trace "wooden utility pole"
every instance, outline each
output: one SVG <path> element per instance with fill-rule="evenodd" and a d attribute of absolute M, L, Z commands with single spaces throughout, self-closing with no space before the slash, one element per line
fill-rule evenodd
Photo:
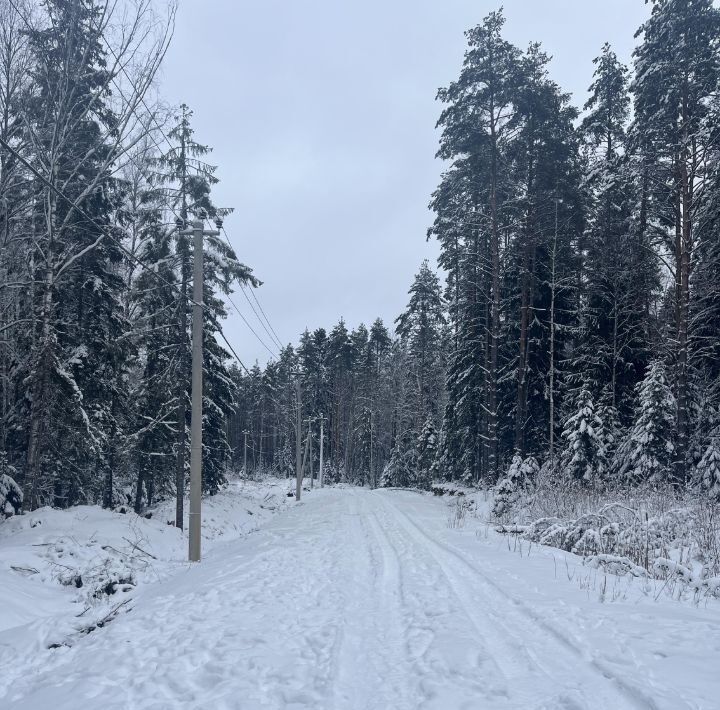
<path fill-rule="evenodd" d="M 193 287 L 192 350 L 192 391 L 191 414 L 191 467 L 190 490 L 189 531 L 189 561 L 194 562 L 201 561 L 201 507 L 202 485 L 202 414 L 203 382 L 202 374 L 203 362 L 203 290 L 204 284 L 203 261 L 203 237 L 219 235 L 219 230 L 204 230 L 203 222 L 204 215 L 200 213 L 190 229 L 184 230 L 183 234 L 192 234 L 194 242 Z M 217 220 L 218 228 L 222 223 Z"/>
<path fill-rule="evenodd" d="M 323 460 L 324 438 L 324 424 L 325 418 L 322 413 L 319 418 L 320 420 L 320 441 L 319 464 L 319 484 L 322 489 L 323 486 Z"/>
<path fill-rule="evenodd" d="M 302 488 L 302 473 L 301 469 L 302 465 L 301 454 L 301 387 L 299 372 L 296 381 L 296 408 L 297 406 L 296 420 L 296 501 L 300 501 Z"/>

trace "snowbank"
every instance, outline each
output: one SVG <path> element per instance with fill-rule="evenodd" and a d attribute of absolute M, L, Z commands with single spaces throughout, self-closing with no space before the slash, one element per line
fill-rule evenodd
<path fill-rule="evenodd" d="M 187 569 L 187 534 L 170 524 L 174 518 L 174 501 L 167 501 L 152 509 L 150 518 L 138 516 L 131 512 L 109 511 L 91 505 L 64 510 L 43 508 L 26 515 L 13 517 L 0 524 L 0 666 L 0 697 L 12 682 L 14 666 L 22 666 L 22 657 L 50 648 L 71 645 L 78 636 L 91 632 L 132 607 L 132 602 L 148 585 Z M 203 500 L 203 554 L 210 554 L 218 543 L 234 540 L 253 532 L 274 513 L 286 506 L 288 485 L 283 479 L 262 482 L 231 481 L 219 494 Z"/>

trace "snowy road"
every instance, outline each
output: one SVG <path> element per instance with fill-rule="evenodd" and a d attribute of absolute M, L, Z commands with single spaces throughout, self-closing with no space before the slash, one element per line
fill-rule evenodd
<path fill-rule="evenodd" d="M 715 609 L 699 609 L 673 602 L 643 603 L 620 598 L 601 604 L 587 582 L 564 566 L 560 575 L 549 550 L 533 551 L 529 559 L 509 550 L 504 539 L 448 528 L 447 502 L 412 492 L 338 489 L 313 492 L 305 501 L 244 540 L 218 545 L 202 564 L 148 588 L 133 600 L 132 610 L 68 648 L 55 649 L 16 683 L 4 707 L 37 710 L 48 708 L 219 709 L 304 708 L 336 710 L 493 709 L 673 709 L 718 707 L 720 687 L 715 669 L 720 658 L 720 616 Z"/>

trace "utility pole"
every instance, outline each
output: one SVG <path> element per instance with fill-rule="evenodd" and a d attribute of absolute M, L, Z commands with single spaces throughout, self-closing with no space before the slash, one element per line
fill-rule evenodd
<path fill-rule="evenodd" d="M 244 447 L 243 470 L 243 474 L 246 479 L 248 478 L 247 473 L 247 443 L 248 431 L 245 429 L 243 433 L 244 437 Z"/>
<path fill-rule="evenodd" d="M 201 506 L 202 484 L 202 416 L 203 380 L 202 376 L 203 358 L 203 291 L 204 284 L 203 261 L 203 237 L 219 235 L 222 222 L 216 219 L 217 230 L 204 230 L 203 222 L 204 214 L 199 213 L 191 228 L 184 230 L 182 234 L 192 234 L 194 242 L 193 289 L 192 350 L 192 391 L 191 414 L 191 462 L 189 528 L 189 562 L 199 562 L 201 557 Z"/>
<path fill-rule="evenodd" d="M 264 469 L 263 460 L 264 420 L 264 413 L 261 408 L 260 421 L 260 429 L 258 438 L 259 444 L 259 448 L 258 465 L 254 465 L 254 476 L 257 471 L 259 467 L 262 476 L 262 472 Z"/>
<path fill-rule="evenodd" d="M 312 419 L 310 418 L 307 419 L 308 430 L 308 434 L 306 439 L 305 448 L 303 455 L 301 467 L 301 483 L 304 478 L 306 464 L 309 459 L 310 448 L 311 426 Z"/>
<path fill-rule="evenodd" d="M 301 385 L 299 372 L 297 373 L 296 386 L 296 406 L 297 406 L 296 421 L 296 501 L 300 501 L 301 497 L 302 483 L 302 473 L 301 469 L 302 465 L 301 456 Z"/>
<path fill-rule="evenodd" d="M 323 458 L 324 436 L 324 422 L 325 418 L 322 413 L 319 418 L 320 420 L 320 443 L 319 466 L 319 484 L 322 489 L 323 486 Z"/>
<path fill-rule="evenodd" d="M 370 449 L 369 453 L 370 463 L 370 478 L 371 488 L 376 488 L 375 480 L 373 464 L 373 430 L 372 407 L 369 412 L 370 428 Z"/>

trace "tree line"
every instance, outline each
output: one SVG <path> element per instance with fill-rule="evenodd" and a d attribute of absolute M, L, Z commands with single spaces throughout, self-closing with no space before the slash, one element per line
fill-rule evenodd
<path fill-rule="evenodd" d="M 293 372 L 298 369 L 307 395 L 302 405 L 305 415 L 325 414 L 330 420 L 326 444 L 335 478 L 381 484 L 426 486 L 433 477 L 491 485 L 509 475 L 545 472 L 558 486 L 651 483 L 702 486 L 714 495 L 720 494 L 720 130 L 720 13 L 710 0 L 653 0 L 649 19 L 638 30 L 631 71 L 607 44 L 601 48 L 582 112 L 549 75 L 549 57 L 537 42 L 522 50 L 503 38 L 503 12 L 495 12 L 466 33 L 468 47 L 458 79 L 439 91 L 441 136 L 438 156 L 447 165 L 430 205 L 435 217 L 427 238 L 438 240 L 444 288 L 425 264 L 412 285 L 409 304 L 391 334 L 380 322 L 348 332 L 342 320 L 329 334 L 323 329 L 305 333 L 296 349 L 287 348 L 278 362 L 239 378 L 242 404 L 233 420 L 236 430 L 249 430 L 257 466 L 291 469 Z"/>
<path fill-rule="evenodd" d="M 216 491 L 229 469 L 242 466 L 247 440 L 249 469 L 293 475 L 299 382 L 301 437 L 316 471 L 321 415 L 327 478 L 369 485 L 427 486 L 436 479 L 512 487 L 516 479 L 544 474 L 560 488 L 653 482 L 720 492 L 720 13 L 710 0 L 653 0 L 649 17 L 638 31 L 632 69 L 623 65 L 609 45 L 600 48 L 582 111 L 549 75 L 549 58 L 538 43 L 519 49 L 503 37 L 503 12 L 492 13 L 466 34 L 467 50 L 457 79 L 438 92 L 442 178 L 429 203 L 434 215 L 427 237 L 439 242 L 439 274 L 423 262 L 410 288 L 407 306 L 393 323 L 310 329 L 266 366 L 245 370 L 221 344 L 225 297 L 235 285 L 259 285 L 222 236 L 209 238 L 205 268 L 204 486 Z M 91 502 L 131 504 L 140 512 L 160 496 L 177 495 L 180 525 L 188 459 L 191 248 L 182 228 L 192 218 L 225 216 L 211 198 L 217 171 L 193 133 L 191 109 L 166 110 L 150 96 L 171 35 L 172 15 L 160 18 L 148 0 L 135 3 L 131 14 L 100 0 L 0 0 L 0 500 L 6 511 Z"/>

